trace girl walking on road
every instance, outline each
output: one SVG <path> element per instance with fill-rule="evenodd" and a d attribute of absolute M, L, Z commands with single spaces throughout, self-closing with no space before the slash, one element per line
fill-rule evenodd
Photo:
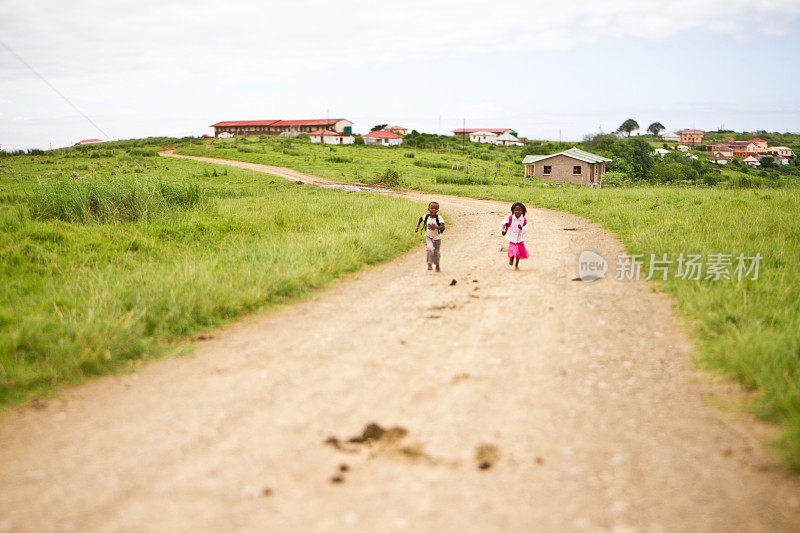
<path fill-rule="evenodd" d="M 419 231 L 421 225 L 423 226 L 427 248 L 427 262 L 428 270 L 432 270 L 435 265 L 435 271 L 440 272 L 440 250 L 442 234 L 446 228 L 443 219 L 438 215 L 439 205 L 437 202 L 430 202 L 428 206 L 428 213 L 420 217 L 416 227 L 415 232 Z"/>
<path fill-rule="evenodd" d="M 519 259 L 527 259 L 529 255 L 525 247 L 524 237 L 528 229 L 528 223 L 525 217 L 527 209 L 521 202 L 515 202 L 511 207 L 511 215 L 503 219 L 500 228 L 501 233 L 505 236 L 508 241 L 508 248 L 509 266 L 515 266 L 515 270 L 519 270 Z"/>

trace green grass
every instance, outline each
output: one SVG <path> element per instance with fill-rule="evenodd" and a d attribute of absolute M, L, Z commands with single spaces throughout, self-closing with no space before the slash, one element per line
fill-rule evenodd
<path fill-rule="evenodd" d="M 140 161 L 141 168 L 111 149 L 112 154 L 100 156 L 49 153 L 44 156 L 7 157 L 0 160 L 0 271 L 4 282 L 0 287 L 0 406 L 51 393 L 58 386 L 82 382 L 89 376 L 127 370 L 143 359 L 185 352 L 185 340 L 204 330 L 251 312 L 303 296 L 341 275 L 389 259 L 419 241 L 400 220 L 412 221 L 420 207 L 401 199 L 303 186 L 258 173 L 181 160 L 149 157 Z M 119 215 L 133 193 L 132 215 Z M 95 210 L 93 206 L 104 202 L 117 207 Z M 86 200 L 99 190 L 98 201 Z M 70 177 L 76 171 L 82 179 Z"/>
<path fill-rule="evenodd" d="M 512 163 L 519 152 L 482 151 L 497 158 L 487 162 L 455 153 L 363 147 L 338 148 L 354 163 L 332 167 L 319 157 L 325 149 L 301 143 L 292 145 L 298 155 L 289 157 L 271 147 L 278 141 L 261 141 L 262 151 L 243 160 L 291 167 L 302 171 L 342 180 L 359 181 L 389 166 L 400 174 L 400 185 L 432 193 L 468 196 L 507 201 L 522 201 L 533 207 L 545 207 L 584 216 L 616 234 L 632 254 L 666 254 L 674 260 L 678 254 L 762 254 L 759 280 L 685 281 L 673 278 L 656 284 L 674 297 L 678 310 L 691 327 L 697 346 L 696 360 L 698 364 L 736 378 L 745 386 L 759 392 L 752 408 L 756 414 L 785 428 L 778 447 L 792 467 L 800 471 L 800 290 L 800 219 L 797 215 L 800 204 L 800 188 L 793 180 L 763 178 L 763 189 L 739 189 L 751 185 L 741 181 L 758 177 L 726 170 L 726 187 L 668 186 L 647 186 L 594 189 L 590 190 L 572 186 L 557 187 L 536 180 L 522 183 L 520 166 Z M 230 158 L 234 141 L 218 142 L 213 149 L 185 148 L 180 153 Z M 443 174 L 437 165 L 413 164 L 424 160 L 449 165 L 457 162 L 471 171 Z M 441 208 L 446 213 L 446 201 Z"/>

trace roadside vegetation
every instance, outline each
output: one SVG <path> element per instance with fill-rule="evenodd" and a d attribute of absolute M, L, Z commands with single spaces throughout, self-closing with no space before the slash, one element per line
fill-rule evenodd
<path fill-rule="evenodd" d="M 649 155 L 650 148 L 643 149 L 635 136 L 628 140 L 603 136 L 591 138 L 581 147 L 616 158 L 619 186 L 591 190 L 567 184 L 560 186 L 521 178 L 521 158 L 524 151 L 565 149 L 549 143 L 516 149 L 468 145 L 463 153 L 458 142 L 443 143 L 431 135 L 432 148 L 325 146 L 313 145 L 301 139 L 261 139 L 217 140 L 208 147 L 185 147 L 178 153 L 234 159 L 283 166 L 339 180 L 362 181 L 390 167 L 398 173 L 401 186 L 428 192 L 507 201 L 522 201 L 531 206 L 555 209 L 586 217 L 618 235 L 631 253 L 643 254 L 643 272 L 648 272 L 650 253 L 675 259 L 680 254 L 762 255 L 758 280 L 676 280 L 674 268 L 667 281 L 656 281 L 657 287 L 671 294 L 695 335 L 698 365 L 735 377 L 745 386 L 759 393 L 753 411 L 786 429 L 778 446 L 793 468 L 800 470 L 800 305 L 800 282 L 796 274 L 800 271 L 800 220 L 796 215 L 800 201 L 800 188 L 794 174 L 740 174 L 715 168 L 710 163 L 685 159 L 660 161 Z M 353 160 L 345 165 L 332 165 L 325 159 L 333 152 Z M 681 171 L 681 179 L 663 178 L 664 165 L 673 165 Z"/>
<path fill-rule="evenodd" d="M 402 199 L 308 187 L 256 172 L 151 156 L 157 147 L 123 145 L 133 159 L 119 147 L 72 149 L 35 154 L 0 157 L 0 270 L 3 281 L 0 290 L 0 406 L 46 395 L 59 386 L 83 381 L 86 377 L 134 368 L 139 361 L 187 351 L 186 339 L 247 313 L 301 297 L 347 272 L 387 260 L 419 241 L 399 220 L 412 220 L 420 208 Z"/>
<path fill-rule="evenodd" d="M 417 208 L 396 199 L 304 187 L 239 169 L 152 157 L 162 147 L 177 146 L 178 153 L 283 166 L 341 181 L 380 184 L 430 192 L 525 203 L 584 216 L 618 235 L 631 253 L 642 254 L 646 273 L 650 255 L 708 254 L 761 255 L 759 279 L 681 280 L 672 275 L 654 285 L 670 294 L 695 335 L 698 364 L 733 377 L 758 393 L 752 409 L 760 416 L 785 428 L 778 447 L 793 468 L 800 470 L 800 283 L 800 236 L 798 167 L 770 171 L 718 168 L 706 161 L 671 155 L 659 160 L 650 155 L 654 143 L 643 137 L 592 136 L 578 147 L 614 158 L 602 190 L 522 179 L 521 159 L 528 153 L 552 153 L 572 146 L 541 142 L 518 148 L 477 145 L 450 137 L 412 133 L 399 148 L 313 145 L 306 138 L 184 139 L 148 139 L 0 158 L 0 220 L 5 284 L 0 311 L 0 402 L 11 402 L 47 393 L 52 386 L 128 367 L 138 360 L 181 350 L 178 341 L 249 311 L 302 295 L 341 274 L 388 258 L 418 242 L 398 220 L 412 220 Z M 144 199 L 130 215 L 102 214 L 86 198 L 91 187 L 117 207 L 132 195 Z M 69 198 L 59 188 L 73 186 L 83 215 L 73 218 L 58 214 L 70 210 L 37 208 L 44 198 Z M 367 225 L 353 226 L 351 212 L 367 215 Z M 121 206 L 104 212 L 123 213 Z"/>

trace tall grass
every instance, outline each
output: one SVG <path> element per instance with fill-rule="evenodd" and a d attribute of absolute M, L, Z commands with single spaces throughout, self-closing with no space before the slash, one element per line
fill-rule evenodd
<path fill-rule="evenodd" d="M 181 352 L 183 344 L 176 342 L 244 314 L 303 296 L 343 274 L 393 257 L 419 241 L 397 220 L 412 220 L 419 206 L 401 199 L 300 186 L 259 173 L 227 168 L 218 175 L 204 172 L 210 165 L 164 158 L 150 160 L 164 180 L 141 180 L 134 190 L 156 200 L 140 200 L 126 222 L 120 214 L 125 207 L 97 208 L 81 194 L 76 201 L 52 198 L 59 188 L 38 189 L 33 203 L 59 206 L 32 218 L 27 207 L 30 196 L 18 195 L 26 181 L 16 175 L 52 173 L 59 162 L 47 165 L 22 158 L 6 160 L 16 174 L 0 174 L 0 187 L 9 189 L 8 203 L 0 203 L 0 310 L 0 406 L 44 394 L 63 384 L 81 382 L 88 376 L 135 368 L 137 361 Z M 89 179 L 51 185 L 67 188 L 68 195 L 95 187 Z M 173 206 L 144 222 L 144 215 L 153 213 L 153 204 Z M 201 209 L 187 209 L 200 196 L 207 195 L 208 206 Z M 125 205 L 126 195 L 113 193 L 113 206 Z M 170 183 L 192 183 L 193 194 L 185 187 L 170 188 Z M 88 224 L 103 217 L 119 224 Z M 73 216 L 56 216 L 66 211 L 79 213 Z M 120 162 L 106 171 L 119 171 Z M 129 191 L 125 184 L 113 191 Z"/>
<path fill-rule="evenodd" d="M 189 209 L 202 203 L 206 196 L 195 181 L 182 180 L 168 181 L 157 178 L 119 178 L 87 179 L 55 178 L 36 182 L 27 193 L 27 205 L 32 219 L 56 219 L 68 222 L 93 223 L 119 223 L 145 220 L 176 209 Z"/>

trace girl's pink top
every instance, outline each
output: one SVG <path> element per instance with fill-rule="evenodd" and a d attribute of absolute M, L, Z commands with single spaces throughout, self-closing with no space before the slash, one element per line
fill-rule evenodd
<path fill-rule="evenodd" d="M 504 237 L 510 242 L 515 243 L 524 242 L 524 237 L 527 232 L 528 228 L 527 220 L 524 216 L 517 218 L 513 215 L 506 216 L 501 223 L 500 228 L 501 234 L 510 219 L 511 223 Z M 522 224 L 522 229 L 518 228 L 519 224 Z"/>

